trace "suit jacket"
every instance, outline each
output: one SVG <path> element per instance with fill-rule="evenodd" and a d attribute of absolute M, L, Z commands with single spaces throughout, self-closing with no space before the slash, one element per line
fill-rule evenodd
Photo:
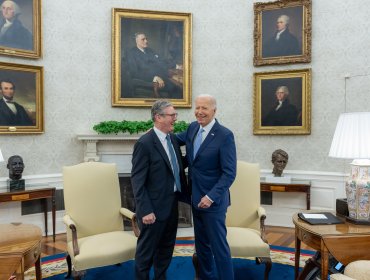
<path fill-rule="evenodd" d="M 202 143 L 195 158 L 193 160 L 193 141 L 199 129 L 199 124 L 196 122 L 191 123 L 187 131 L 176 135 L 180 145 L 186 145 L 186 152 L 188 164 L 188 172 L 189 184 L 192 190 L 192 201 L 193 207 L 202 211 L 208 211 L 212 212 L 219 211 L 225 211 L 230 204 L 230 196 L 229 189 L 235 179 L 236 173 L 236 148 L 233 133 L 228 129 L 216 122 Z M 197 206 L 201 199 L 206 194 L 214 201 L 211 207 L 206 209 L 201 209 Z"/>
<path fill-rule="evenodd" d="M 149 48 L 146 48 L 144 53 L 136 47 L 133 47 L 128 53 L 127 60 L 129 71 L 132 77 L 133 78 L 140 79 L 148 82 L 152 82 L 154 77 L 157 76 L 161 77 L 163 79 L 168 79 L 168 69 L 173 67 L 176 65 L 169 65 L 159 57 L 159 55 Z"/>
<path fill-rule="evenodd" d="M 288 99 L 284 100 L 281 107 L 277 110 L 276 111 L 277 104 L 274 106 L 262 121 L 262 126 L 293 126 L 302 125 L 300 122 L 299 124 L 297 119 L 298 115 L 298 112 L 295 106 L 291 104 L 290 103 Z"/>
<path fill-rule="evenodd" d="M 18 103 L 14 102 L 14 104 L 17 110 L 17 114 L 14 114 L 9 108 L 3 99 L 2 97 L 0 100 L 0 126 L 29 126 L 33 125 L 33 123 L 23 106 L 19 105 Z"/>
<path fill-rule="evenodd" d="M 300 50 L 298 41 L 296 37 L 287 29 L 285 31 L 280 34 L 279 40 L 275 39 L 277 33 L 264 44 L 262 50 L 262 57 L 288 56 L 295 55 L 301 55 L 302 51 Z"/>
<path fill-rule="evenodd" d="M 16 48 L 28 50 L 32 50 L 33 48 L 33 41 L 31 33 L 26 29 L 18 19 L 14 19 L 12 25 L 1 35 L 0 36 L 0 45 L 13 48 Z M 6 20 L 2 20 L 0 24 L 0 31 L 3 26 Z"/>
<path fill-rule="evenodd" d="M 177 198 L 174 192 L 174 177 L 170 161 L 164 148 L 160 140 L 153 129 L 137 140 L 134 148 L 132 162 L 131 180 L 136 204 L 135 211 L 139 219 L 153 212 L 158 221 L 163 221 L 169 217 L 173 202 Z M 171 135 L 172 141 L 178 162 L 180 171 L 181 189 L 182 196 L 190 195 L 186 180 L 180 148 L 175 140 L 173 135 Z"/>

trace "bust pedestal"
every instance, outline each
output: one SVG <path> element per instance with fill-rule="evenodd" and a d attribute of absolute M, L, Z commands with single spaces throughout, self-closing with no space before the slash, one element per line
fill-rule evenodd
<path fill-rule="evenodd" d="M 23 179 L 16 180 L 8 179 L 7 182 L 8 190 L 9 192 L 20 191 L 24 191 L 25 189 L 25 180 Z"/>

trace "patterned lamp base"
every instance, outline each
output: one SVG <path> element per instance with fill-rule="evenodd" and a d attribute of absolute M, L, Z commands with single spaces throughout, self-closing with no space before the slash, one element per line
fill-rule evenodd
<path fill-rule="evenodd" d="M 370 210 L 370 166 L 356 165 L 352 163 L 351 166 L 351 173 L 349 179 L 346 183 L 346 193 L 348 205 L 349 215 L 346 219 L 350 222 L 358 224 L 370 224 L 370 218 L 369 220 Z"/>

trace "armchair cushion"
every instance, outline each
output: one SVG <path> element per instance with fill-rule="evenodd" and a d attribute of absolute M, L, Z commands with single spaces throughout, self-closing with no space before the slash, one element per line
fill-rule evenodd
<path fill-rule="evenodd" d="M 330 276 L 330 280 L 357 280 L 355 279 L 342 274 L 338 273 L 337 274 L 333 274 Z"/>
<path fill-rule="evenodd" d="M 261 238 L 260 232 L 256 230 L 247 228 L 231 227 L 227 227 L 227 239 L 230 247 L 231 253 L 233 257 L 270 257 L 270 249 L 268 244 L 264 242 Z"/>
<path fill-rule="evenodd" d="M 80 250 L 80 254 L 74 257 L 72 241 L 68 242 L 67 247 L 68 252 L 77 271 L 84 270 L 93 267 L 99 267 L 116 263 L 121 263 L 122 259 L 133 259 L 135 255 L 136 243 L 136 237 L 132 232 L 122 231 L 115 231 L 77 239 Z"/>
<path fill-rule="evenodd" d="M 366 280 L 370 279 L 370 261 L 368 260 L 361 260 L 357 261 L 354 261 L 348 264 L 345 269 L 343 274 L 332 274 L 330 277 L 331 280 Z"/>

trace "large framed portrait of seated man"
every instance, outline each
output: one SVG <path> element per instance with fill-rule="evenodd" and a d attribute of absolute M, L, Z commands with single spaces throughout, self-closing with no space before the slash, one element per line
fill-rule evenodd
<path fill-rule="evenodd" d="M 299 70 L 293 70 L 270 72 L 266 72 L 254 73 L 254 124 L 253 133 L 256 135 L 280 135 L 303 134 L 310 134 L 311 130 L 311 69 L 301 69 Z"/>
<path fill-rule="evenodd" d="M 191 41 L 192 17 L 190 13 L 148 11 L 113 8 L 112 15 L 112 106 L 151 106 L 158 99 L 169 99 L 177 107 L 191 107 Z"/>
<path fill-rule="evenodd" d="M 1 9 L 0 24 L 0 54 L 5 55 L 32 58 L 40 58 L 42 50 L 41 29 L 41 0 L 0 0 Z"/>
<path fill-rule="evenodd" d="M 281 64 L 298 63 L 307 63 L 311 61 L 311 0 L 283 0 L 279 1 L 264 3 L 254 3 L 254 66 Z"/>
<path fill-rule="evenodd" d="M 35 66 L 7 63 L 0 63 L 0 134 L 31 134 L 42 133 L 44 132 L 43 109 L 43 68 L 40 66 Z"/>

